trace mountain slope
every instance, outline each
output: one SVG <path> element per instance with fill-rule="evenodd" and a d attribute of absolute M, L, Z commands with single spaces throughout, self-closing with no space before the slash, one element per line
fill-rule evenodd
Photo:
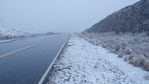
<path fill-rule="evenodd" d="M 118 33 L 119 32 L 139 32 L 148 31 L 149 33 L 149 0 L 140 0 L 140 1 L 132 5 L 122 9 L 110 15 L 98 23 L 94 25 L 90 28 L 85 31 L 87 32 L 107 32 L 114 31 Z"/>

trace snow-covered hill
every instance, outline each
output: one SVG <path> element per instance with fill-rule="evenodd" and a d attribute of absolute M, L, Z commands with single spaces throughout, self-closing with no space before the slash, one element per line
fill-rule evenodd
<path fill-rule="evenodd" d="M 34 33 L 30 31 L 31 32 L 27 32 L 16 29 L 15 27 L 11 28 L 7 27 L 8 26 L 4 23 L 4 19 L 2 18 L 0 18 L 0 40 L 8 40 L 20 37 L 32 36 L 36 36 L 47 35 L 51 35 L 55 34 L 51 32 L 39 33 Z"/>
<path fill-rule="evenodd" d="M 121 32 L 145 32 L 143 31 L 149 32 L 149 18 L 148 20 L 149 16 L 149 0 L 140 0 L 140 1 L 134 4 L 135 5 L 128 6 L 108 16 L 104 19 L 94 25 L 90 28 L 85 31 L 88 32 L 109 32 L 113 31 L 118 33 Z"/>
<path fill-rule="evenodd" d="M 5 23 L 5 21 L 3 17 L 0 17 L 0 37 L 5 36 L 25 36 L 30 34 L 28 33 L 23 31 L 17 30 L 13 27 L 13 28 L 8 27 L 7 23 Z"/>
<path fill-rule="evenodd" d="M 12 36 L 25 36 L 30 34 L 31 33 L 20 31 L 21 30 L 9 29 L 4 28 L 6 29 L 0 27 L 0 34 L 4 36 L 9 36 L 7 35 Z"/>
<path fill-rule="evenodd" d="M 17 38 L 31 35 L 31 33 L 24 32 L 19 30 L 11 29 L 4 28 L 0 26 L 0 42 L 5 42 L 10 41 Z"/>

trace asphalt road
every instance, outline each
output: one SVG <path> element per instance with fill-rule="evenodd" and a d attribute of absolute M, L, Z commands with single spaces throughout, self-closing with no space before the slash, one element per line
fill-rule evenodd
<path fill-rule="evenodd" d="M 43 83 L 44 79 L 45 78 L 53 63 L 55 59 L 58 55 L 63 47 L 69 36 L 68 34 L 58 34 L 60 35 L 44 36 L 36 37 L 20 39 L 10 42 L 4 43 L 0 43 L 0 84 L 39 84 Z"/>

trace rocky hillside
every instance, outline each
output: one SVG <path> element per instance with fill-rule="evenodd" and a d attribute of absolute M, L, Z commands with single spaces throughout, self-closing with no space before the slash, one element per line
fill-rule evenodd
<path fill-rule="evenodd" d="M 149 32 L 149 0 L 140 0 L 140 1 L 130 6 L 124 8 L 110 15 L 98 23 L 94 25 L 90 28 L 85 31 L 87 32 L 107 32 L 114 31 L 118 33 L 121 32 L 142 32 L 146 31 Z"/>

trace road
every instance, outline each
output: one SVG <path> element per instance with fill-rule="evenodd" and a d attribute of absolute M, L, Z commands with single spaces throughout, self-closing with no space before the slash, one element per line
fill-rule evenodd
<path fill-rule="evenodd" d="M 0 84 L 42 84 L 48 73 L 55 59 L 60 53 L 60 51 L 63 47 L 69 36 L 68 34 L 58 34 L 60 35 L 44 36 L 36 37 L 19 39 L 11 42 L 4 43 L 0 43 Z"/>

